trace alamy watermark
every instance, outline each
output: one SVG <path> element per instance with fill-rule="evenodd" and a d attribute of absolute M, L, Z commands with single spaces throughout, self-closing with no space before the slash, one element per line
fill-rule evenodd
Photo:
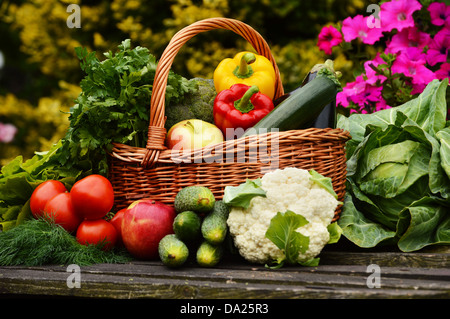
<path fill-rule="evenodd" d="M 224 163 L 228 164 L 235 163 L 242 163 L 253 164 L 260 163 L 264 164 L 261 169 L 262 172 L 279 168 L 279 137 L 277 128 L 271 129 L 270 130 L 249 128 L 246 132 L 254 136 L 235 144 L 234 140 L 242 136 L 245 131 L 241 128 L 234 129 L 232 128 L 227 128 L 224 142 L 192 150 L 183 150 L 181 145 L 185 142 L 182 140 L 175 144 L 171 151 L 171 159 L 174 164 L 187 163 Z M 207 133 L 203 133 L 202 139 L 207 140 L 212 139 Z"/>
<path fill-rule="evenodd" d="M 71 264 L 67 266 L 66 271 L 71 274 L 67 277 L 66 283 L 68 288 L 72 289 L 73 288 L 81 288 L 81 270 L 79 265 L 75 264 Z"/>
<path fill-rule="evenodd" d="M 366 280 L 366 284 L 369 289 L 381 288 L 381 267 L 376 264 L 369 264 L 366 269 L 366 273 L 370 273 Z M 77 288 L 81 288 L 81 269 L 79 265 L 75 264 L 71 264 L 67 266 L 66 270 L 69 274 L 66 281 L 67 287 L 70 289 Z"/>
<path fill-rule="evenodd" d="M 380 7 L 380 6 L 376 4 L 369 4 L 366 10 L 366 12 L 371 13 L 369 17 L 366 19 L 367 27 L 371 29 L 374 28 L 381 28 Z"/>
<path fill-rule="evenodd" d="M 66 12 L 71 13 L 68 17 L 66 21 L 66 24 L 68 28 L 81 28 L 81 9 L 79 5 L 75 4 L 71 4 L 67 6 Z"/>
<path fill-rule="evenodd" d="M 371 264 L 367 266 L 366 272 L 371 274 L 367 277 L 366 282 L 367 287 L 371 289 L 376 288 L 381 288 L 381 269 L 379 265 L 375 264 Z"/>

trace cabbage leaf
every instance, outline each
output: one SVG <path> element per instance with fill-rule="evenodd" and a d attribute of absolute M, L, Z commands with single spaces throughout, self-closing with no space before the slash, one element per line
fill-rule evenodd
<path fill-rule="evenodd" d="M 418 97 L 400 106 L 370 114 L 355 114 L 348 117 L 339 116 L 337 126 L 350 132 L 352 139 L 346 144 L 347 160 L 347 192 L 341 216 L 338 222 L 344 236 L 360 247 L 374 247 L 378 245 L 396 244 L 401 251 L 414 251 L 433 244 L 450 244 L 450 166 L 450 126 L 446 121 L 447 109 L 445 98 L 449 80 L 445 79 L 441 81 L 433 80 Z"/>

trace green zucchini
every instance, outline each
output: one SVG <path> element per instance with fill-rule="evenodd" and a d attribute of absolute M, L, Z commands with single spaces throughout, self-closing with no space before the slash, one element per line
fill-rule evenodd
<path fill-rule="evenodd" d="M 277 129 L 283 131 L 306 128 L 310 126 L 322 111 L 324 107 L 334 100 L 340 86 L 334 72 L 324 67 L 318 71 L 317 76 L 302 87 L 294 91 L 254 126 L 246 131 L 243 136 L 247 136 L 262 133 L 269 132 L 273 129 Z"/>

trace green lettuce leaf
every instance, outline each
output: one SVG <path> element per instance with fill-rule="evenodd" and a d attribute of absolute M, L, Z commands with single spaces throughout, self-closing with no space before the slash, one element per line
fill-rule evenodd
<path fill-rule="evenodd" d="M 61 140 L 48 151 L 36 153 L 33 157 L 24 162 L 22 156 L 17 157 L 2 167 L 0 177 L 0 230 L 9 230 L 31 218 L 32 215 L 29 206 L 29 200 L 34 189 L 41 183 L 47 180 L 52 179 L 61 181 L 69 189 L 82 173 L 80 169 L 61 167 L 55 159 L 56 152 L 61 146 Z"/>
<path fill-rule="evenodd" d="M 299 227 L 306 225 L 309 222 L 304 217 L 289 210 L 284 213 L 279 212 L 271 219 L 270 224 L 266 232 L 265 237 L 271 240 L 284 254 L 284 258 L 275 262 L 281 267 L 286 262 L 291 265 L 298 263 L 298 258 L 300 253 L 305 253 L 309 246 L 309 238 L 296 231 Z"/>
<path fill-rule="evenodd" d="M 245 183 L 243 183 L 238 186 L 226 186 L 224 190 L 223 202 L 227 205 L 237 207 L 248 208 L 251 200 L 256 196 L 261 196 L 265 197 L 266 193 L 261 187 L 261 179 L 260 178 L 253 180 L 247 179 Z"/>

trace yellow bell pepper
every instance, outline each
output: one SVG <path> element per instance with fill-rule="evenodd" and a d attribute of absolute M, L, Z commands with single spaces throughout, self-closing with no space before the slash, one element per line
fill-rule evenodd
<path fill-rule="evenodd" d="M 226 58 L 220 62 L 214 72 L 214 82 L 217 93 L 223 90 L 228 89 L 234 84 L 241 83 L 250 86 L 256 85 L 260 90 L 260 92 L 266 95 L 271 99 L 273 99 L 275 91 L 275 83 L 276 79 L 275 72 L 271 62 L 266 57 L 245 51 L 236 54 L 234 58 Z"/>

